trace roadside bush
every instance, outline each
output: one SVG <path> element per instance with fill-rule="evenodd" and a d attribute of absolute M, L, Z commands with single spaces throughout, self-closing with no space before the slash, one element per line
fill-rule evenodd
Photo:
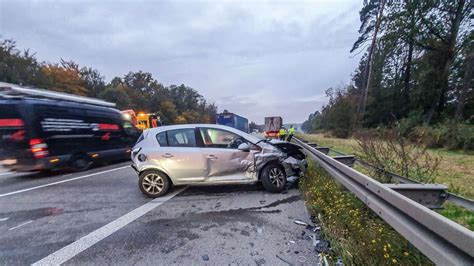
<path fill-rule="evenodd" d="M 300 181 L 299 186 L 307 207 L 311 213 L 318 218 L 324 238 L 330 240 L 332 249 L 336 253 L 328 255 L 333 264 L 340 256 L 346 265 L 387 265 L 391 264 L 414 265 L 430 265 L 431 262 L 398 233 L 382 220 L 351 193 L 346 190 L 322 169 L 311 163 L 307 173 Z"/>
<path fill-rule="evenodd" d="M 421 139 L 428 147 L 433 148 L 446 148 L 452 150 L 460 149 L 474 151 L 474 125 L 472 125 L 450 121 L 430 127 L 418 127 L 413 131 L 412 135 L 414 138 Z"/>
<path fill-rule="evenodd" d="M 398 128 L 401 135 L 405 137 L 409 137 L 417 128 L 417 127 L 423 123 L 423 113 L 420 111 L 414 111 L 409 114 L 408 117 L 400 119 L 397 123 L 398 123 Z"/>
<path fill-rule="evenodd" d="M 399 174 L 406 177 L 425 183 L 429 183 L 434 182 L 437 173 L 440 160 L 439 157 L 431 155 L 427 151 L 427 146 L 418 142 L 410 142 L 407 138 L 403 136 L 398 127 L 391 129 L 386 129 L 375 131 L 361 131 L 354 135 L 358 144 L 356 148 L 356 156 L 380 169 Z M 388 183 L 392 181 L 381 172 L 377 171 L 371 171 L 372 176 L 377 178 L 382 182 Z"/>

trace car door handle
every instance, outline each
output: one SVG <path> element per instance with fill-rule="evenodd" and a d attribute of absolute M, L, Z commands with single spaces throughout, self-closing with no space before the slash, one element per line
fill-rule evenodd
<path fill-rule="evenodd" d="M 214 155 L 208 155 L 207 158 L 213 160 L 219 159 L 218 158 L 218 157 Z"/>
<path fill-rule="evenodd" d="M 164 153 L 166 154 L 162 155 L 162 157 L 167 158 L 175 157 L 173 155 L 169 153 Z"/>

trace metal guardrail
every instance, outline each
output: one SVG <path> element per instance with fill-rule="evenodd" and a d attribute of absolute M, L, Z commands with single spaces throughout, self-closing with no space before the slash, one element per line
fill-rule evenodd
<path fill-rule="evenodd" d="M 371 168 L 381 172 L 385 175 L 398 182 L 405 184 L 420 184 L 420 182 L 407 178 L 385 170 L 379 168 L 359 159 L 356 159 L 356 162 L 362 166 L 368 169 Z M 474 201 L 455 194 L 448 192 L 446 193 L 447 197 L 446 200 L 447 200 L 455 204 L 463 207 L 471 211 L 474 211 Z M 340 154 L 341 153 L 337 152 L 336 153 Z M 336 151 L 330 150 L 334 152 Z"/>
<path fill-rule="evenodd" d="M 408 178 L 385 170 L 377 167 L 371 164 L 360 159 L 354 157 L 356 163 L 367 169 L 372 169 L 378 171 L 382 173 L 386 176 L 391 178 L 391 179 L 403 184 L 422 184 L 419 182 Z M 461 206 L 471 211 L 474 211 L 474 201 L 470 199 L 465 198 L 461 196 L 450 192 L 446 192 L 445 200 L 449 201 L 459 206 Z M 324 151 L 325 155 L 331 152 L 340 156 L 349 156 L 346 154 L 338 151 L 331 148 L 325 147 L 321 147 L 313 143 L 309 143 L 310 146 Z"/>
<path fill-rule="evenodd" d="M 304 148 L 308 154 L 312 158 L 333 177 L 354 194 L 379 216 L 435 263 L 439 265 L 474 265 L 474 233 L 466 228 L 412 200 L 387 186 L 324 154 L 297 138 L 294 138 L 295 142 Z"/>

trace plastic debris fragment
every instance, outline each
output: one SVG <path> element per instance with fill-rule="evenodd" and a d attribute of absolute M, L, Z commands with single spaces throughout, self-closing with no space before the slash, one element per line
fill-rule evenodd
<path fill-rule="evenodd" d="M 308 224 L 300 220 L 295 220 L 294 223 L 298 225 L 304 226 L 308 226 Z"/>

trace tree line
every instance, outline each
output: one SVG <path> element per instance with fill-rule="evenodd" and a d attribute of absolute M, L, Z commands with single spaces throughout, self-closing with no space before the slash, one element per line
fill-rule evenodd
<path fill-rule="evenodd" d="M 123 110 L 130 109 L 140 111 L 157 113 L 164 124 L 203 123 L 214 123 L 217 107 L 214 103 L 210 103 L 194 89 L 183 84 L 179 86 L 175 85 L 165 86 L 157 81 L 150 73 L 141 71 L 128 73 L 121 77 L 114 77 L 110 82 L 106 82 L 104 76 L 96 69 L 89 67 L 80 67 L 77 63 L 61 59 L 59 63 L 39 62 L 35 55 L 28 50 L 21 51 L 17 49 L 15 41 L 7 39 L 0 42 L 0 81 L 28 86 L 36 87 L 55 91 L 97 98 L 116 103 L 118 109 Z"/>
<path fill-rule="evenodd" d="M 329 101 L 321 109 L 311 114 L 301 127 L 307 132 L 330 131 L 339 137 L 346 137 L 359 130 L 366 128 L 386 127 L 398 123 L 405 123 L 413 130 L 418 127 L 435 127 L 444 123 L 467 125 L 474 123 L 474 91 L 472 87 L 473 58 L 473 33 L 470 21 L 473 17 L 471 0 L 427 0 L 423 1 L 409 0 L 366 0 L 359 13 L 361 24 L 359 30 L 360 35 L 351 49 L 352 53 L 364 53 L 350 83 L 337 89 L 330 88 L 325 91 Z"/>

